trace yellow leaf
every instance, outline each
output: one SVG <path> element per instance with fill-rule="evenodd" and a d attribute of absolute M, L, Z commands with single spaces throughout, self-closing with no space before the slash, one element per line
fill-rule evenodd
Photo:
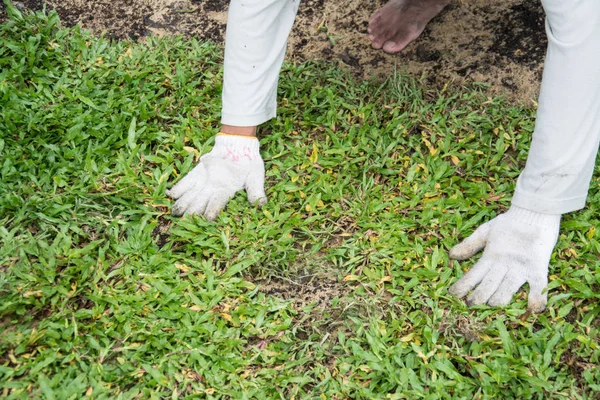
<path fill-rule="evenodd" d="M 220 314 L 226 321 L 231 322 L 232 322 L 233 318 L 231 317 L 232 316 L 226 313 L 222 312 Z"/>
<path fill-rule="evenodd" d="M 138 370 L 132 373 L 131 376 L 134 377 L 139 378 L 145 374 L 147 372 L 143 369 L 138 369 Z"/>
<path fill-rule="evenodd" d="M 368 372 L 367 373 L 371 371 L 371 368 L 366 365 L 359 365 L 361 366 L 356 367 L 360 370 L 364 372 Z"/>
<path fill-rule="evenodd" d="M 318 150 L 317 146 L 315 142 L 313 142 L 313 149 L 309 159 L 313 164 L 317 162 L 318 158 Z"/>
<path fill-rule="evenodd" d="M 85 395 L 89 397 L 90 396 L 93 394 L 93 387 L 90 386 L 87 390 L 85 394 Z"/>
<path fill-rule="evenodd" d="M 588 239 L 592 239 L 594 236 L 596 228 L 593 226 L 592 226 L 587 233 L 586 236 Z"/>
<path fill-rule="evenodd" d="M 305 208 L 307 212 L 311 212 L 312 210 L 312 208 L 308 203 L 305 207 Z"/>
<path fill-rule="evenodd" d="M 187 265 L 178 263 L 175 263 L 175 267 L 180 270 L 184 272 L 189 272 L 190 270 L 190 269 Z"/>
<path fill-rule="evenodd" d="M 242 281 L 241 284 L 243 288 L 250 290 L 254 290 L 256 287 L 257 286 L 253 283 L 249 281 Z"/>
<path fill-rule="evenodd" d="M 425 203 L 436 201 L 440 199 L 440 198 L 439 194 L 438 196 L 426 196 L 424 200 L 422 201 Z"/>
<path fill-rule="evenodd" d="M 273 218 L 272 214 L 267 210 L 264 207 L 262 210 L 263 213 L 268 219 L 272 220 Z"/>
<path fill-rule="evenodd" d="M 291 182 L 293 183 L 297 181 L 298 181 L 299 177 L 297 174 L 296 176 L 292 176 L 291 178 Z"/>
<path fill-rule="evenodd" d="M 209 388 L 205 390 L 205 392 L 206 394 L 211 395 L 215 393 L 216 389 L 213 388 Z"/>
<path fill-rule="evenodd" d="M 197 305 L 192 305 L 194 306 L 189 307 L 190 310 L 199 312 L 204 310 L 203 309 L 203 308 Z"/>
<path fill-rule="evenodd" d="M 457 156 L 453 155 L 451 157 L 452 163 L 456 166 L 458 166 L 459 162 L 459 160 Z"/>
<path fill-rule="evenodd" d="M 194 155 L 195 160 L 198 161 L 200 157 L 199 151 L 196 149 L 192 147 L 188 146 L 184 146 L 184 150 L 188 152 L 193 153 Z"/>
<path fill-rule="evenodd" d="M 343 281 L 346 282 L 351 281 L 355 281 L 360 279 L 361 278 L 357 275 L 350 274 L 343 278 Z"/>
<path fill-rule="evenodd" d="M 168 178 L 169 174 L 170 173 L 165 173 L 161 175 L 159 179 L 159 184 L 163 182 Z"/>
<path fill-rule="evenodd" d="M 323 207 L 325 206 L 322 200 L 319 200 L 316 205 L 318 207 Z"/>
<path fill-rule="evenodd" d="M 430 141 L 424 138 L 423 137 L 423 141 L 429 150 L 429 151 L 432 156 L 436 154 L 437 153 L 437 149 L 432 145 Z"/>
<path fill-rule="evenodd" d="M 411 333 L 399 339 L 400 342 L 411 342 L 415 335 L 414 333 Z"/>
<path fill-rule="evenodd" d="M 41 290 L 38 290 L 34 291 L 29 291 L 25 292 L 23 296 L 26 297 L 30 297 L 32 296 L 36 297 L 40 297 L 42 293 L 42 291 Z"/>

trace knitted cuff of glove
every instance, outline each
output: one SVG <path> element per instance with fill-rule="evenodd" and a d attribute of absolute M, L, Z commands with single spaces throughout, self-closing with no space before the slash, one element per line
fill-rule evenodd
<path fill-rule="evenodd" d="M 251 137 L 240 135 L 234 135 L 219 133 L 215 138 L 215 145 L 211 153 L 217 156 L 234 161 L 248 160 L 251 161 L 261 159 L 259 148 L 259 140 L 255 137 Z"/>
<path fill-rule="evenodd" d="M 560 224 L 561 214 L 546 214 L 537 212 L 522 208 L 512 205 L 505 215 L 510 218 L 516 221 L 522 222 L 530 225 L 534 225 L 548 227 L 558 227 Z"/>

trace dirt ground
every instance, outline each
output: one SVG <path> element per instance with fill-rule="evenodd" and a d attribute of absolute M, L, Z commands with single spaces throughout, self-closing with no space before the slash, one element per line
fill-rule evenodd
<path fill-rule="evenodd" d="M 546 43 L 543 12 L 539 1 L 523 0 L 456 0 L 429 24 L 422 36 L 400 54 L 390 55 L 371 48 L 366 34 L 369 18 L 386 0 L 302 0 L 299 12 L 288 47 L 288 58 L 294 60 L 318 59 L 341 65 L 362 78 L 387 76 L 395 70 L 406 71 L 423 78 L 429 85 L 442 86 L 448 83 L 460 85 L 466 82 L 485 82 L 491 84 L 491 93 L 505 93 L 511 99 L 529 104 L 537 97 Z M 181 34 L 223 43 L 229 0 L 94 0 L 20 0 L 13 3 L 22 8 L 40 9 L 45 2 L 48 8 L 56 9 L 65 25 L 81 24 L 97 33 L 103 32 L 111 38 L 141 40 L 149 34 Z M 0 5 L 0 21 L 4 13 L 4 5 Z"/>

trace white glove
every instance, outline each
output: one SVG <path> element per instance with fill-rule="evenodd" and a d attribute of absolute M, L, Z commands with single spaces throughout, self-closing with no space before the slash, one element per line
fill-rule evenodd
<path fill-rule="evenodd" d="M 462 298 L 475 288 L 466 300 L 469 305 L 474 305 L 486 303 L 491 306 L 507 305 L 518 290 L 525 283 L 529 283 L 528 309 L 534 312 L 541 312 L 546 308 L 547 294 L 543 292 L 548 282 L 548 267 L 551 255 L 558 238 L 561 215 L 542 214 L 517 207 L 513 205 L 508 211 L 479 227 L 472 235 L 450 250 L 450 259 L 465 260 L 485 247 L 482 257 L 463 277 L 450 287 L 449 292 L 457 297 Z"/>
<path fill-rule="evenodd" d="M 177 200 L 172 208 L 172 214 L 178 216 L 188 213 L 204 215 L 210 221 L 214 220 L 227 203 L 238 191 L 245 189 L 250 203 L 261 206 L 267 201 L 264 189 L 265 172 L 264 163 L 259 152 L 259 143 L 258 138 L 235 135 L 220 134 L 215 137 L 215 144 L 212 150 L 200 158 L 200 163 L 170 190 L 165 191 L 167 195 Z"/>

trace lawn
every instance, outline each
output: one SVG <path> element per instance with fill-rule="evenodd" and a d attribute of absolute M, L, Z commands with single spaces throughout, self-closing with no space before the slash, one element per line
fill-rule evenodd
<path fill-rule="evenodd" d="M 165 191 L 181 178 L 211 146 L 219 124 L 222 47 L 177 37 L 149 38 L 143 43 L 110 41 L 79 30 L 62 28 L 56 14 L 23 15 L 9 5 L 11 19 L 0 26 L 0 397 L 63 399 L 95 398 L 320 399 L 512 398 L 559 399 L 599 398 L 600 232 L 596 234 L 600 201 L 600 167 L 592 181 L 587 209 L 564 217 L 551 268 L 548 310 L 539 316 L 526 314 L 526 294 L 522 290 L 508 308 L 470 307 L 447 293 L 447 288 L 474 263 L 449 261 L 448 250 L 482 223 L 508 208 L 516 177 L 525 162 L 534 122 L 534 111 L 487 95 L 483 86 L 431 88 L 399 72 L 386 82 L 358 81 L 344 71 L 320 63 L 286 64 L 280 78 L 278 118 L 261 127 L 261 147 L 267 170 L 267 204 L 261 210 L 249 205 L 241 192 L 213 224 L 199 217 L 172 218 Z"/>

